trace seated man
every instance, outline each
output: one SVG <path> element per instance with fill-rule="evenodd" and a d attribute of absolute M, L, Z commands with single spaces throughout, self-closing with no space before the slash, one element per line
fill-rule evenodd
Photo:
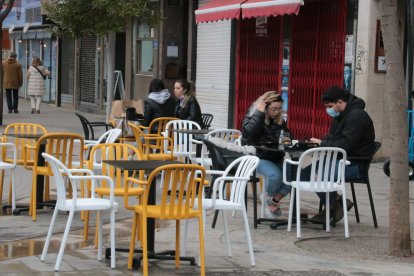
<path fill-rule="evenodd" d="M 373 152 L 374 148 L 375 133 L 372 120 L 365 110 L 365 102 L 361 99 L 347 92 L 343 89 L 337 86 L 331 86 L 322 97 L 322 100 L 329 116 L 333 117 L 333 122 L 327 135 L 323 140 L 311 137 L 310 141 L 318 144 L 323 147 L 338 147 L 343 149 L 347 152 L 347 156 L 368 156 Z M 364 163 L 354 162 L 346 166 L 345 173 L 345 179 L 358 177 Z M 335 191 L 329 195 L 330 201 L 330 206 L 333 207 L 337 199 L 336 222 L 343 218 L 342 202 Z M 324 221 L 325 217 L 325 209 L 321 212 L 311 219 Z M 318 194 L 322 203 L 325 203 L 325 193 Z M 347 208 L 348 212 L 354 204 L 350 201 L 348 201 Z M 331 216 L 334 213 L 330 212 Z"/>

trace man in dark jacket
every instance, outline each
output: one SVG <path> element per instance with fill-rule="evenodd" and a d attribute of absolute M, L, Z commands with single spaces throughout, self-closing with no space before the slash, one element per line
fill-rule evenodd
<path fill-rule="evenodd" d="M 320 144 L 323 147 L 338 147 L 344 149 L 348 156 L 369 156 L 373 151 L 375 147 L 374 143 L 375 137 L 375 133 L 372 120 L 365 110 L 365 103 L 362 99 L 350 94 L 343 89 L 337 86 L 331 86 L 325 93 L 322 98 L 327 112 L 329 116 L 333 117 L 333 123 L 326 137 L 322 140 L 315 138 L 310 138 L 311 142 Z M 350 178 L 357 178 L 360 174 L 361 168 L 366 164 L 359 162 L 353 162 L 345 167 L 345 179 Z M 336 192 L 330 193 L 330 206 L 334 206 L 337 196 Z M 344 211 L 339 206 L 336 213 L 337 220 L 341 219 Z M 324 220 L 325 214 L 325 210 L 315 216 L 314 219 L 319 220 Z M 322 202 L 325 202 L 325 193 L 320 193 L 319 196 Z M 349 200 L 347 206 L 348 211 L 354 206 Z"/>

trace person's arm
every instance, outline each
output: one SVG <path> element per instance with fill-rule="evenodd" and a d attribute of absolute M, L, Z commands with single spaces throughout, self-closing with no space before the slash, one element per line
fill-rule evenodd
<path fill-rule="evenodd" d="M 150 123 L 153 119 L 153 110 L 149 102 L 148 103 L 149 99 L 146 99 L 144 102 L 144 120 L 143 125 L 145 126 L 149 126 Z"/>
<path fill-rule="evenodd" d="M 27 71 L 26 78 L 28 81 L 30 77 L 30 67 Z"/>
<path fill-rule="evenodd" d="M 260 135 L 261 131 L 260 131 L 264 123 L 265 117 L 265 113 L 261 111 L 256 109 L 252 115 L 250 116 L 246 115 L 246 116 L 243 121 L 242 127 L 243 131 L 243 136 L 244 138 L 249 140 L 258 135 Z"/>
<path fill-rule="evenodd" d="M 19 86 L 20 88 L 23 84 L 23 76 L 22 67 L 19 63 L 19 71 L 18 69 L 19 73 L 18 71 L 19 77 L 18 75 L 19 79 Z"/>
<path fill-rule="evenodd" d="M 191 97 L 189 100 L 188 105 L 188 113 L 189 111 L 188 117 L 187 119 L 192 121 L 199 122 L 201 118 L 201 109 L 198 102 L 195 97 Z"/>
<path fill-rule="evenodd" d="M 50 75 L 50 71 L 45 67 L 43 67 L 43 73 L 42 71 L 43 75 L 48 76 Z"/>

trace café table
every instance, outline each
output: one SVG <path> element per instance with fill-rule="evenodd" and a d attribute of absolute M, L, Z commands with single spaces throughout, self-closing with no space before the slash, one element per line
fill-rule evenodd
<path fill-rule="evenodd" d="M 317 144 L 309 143 L 307 148 L 306 146 L 300 148 L 296 148 L 288 145 L 281 149 L 276 146 L 256 146 L 256 149 L 260 150 L 264 150 L 276 152 L 281 152 L 288 153 L 292 160 L 299 160 L 302 153 L 309 149 L 317 146 Z M 279 218 L 257 218 L 257 186 L 253 184 L 253 201 L 255 202 L 254 207 L 254 228 L 257 228 L 257 224 L 259 224 L 262 222 L 271 222 L 270 227 L 273 230 L 277 229 L 278 226 L 283 226 L 288 224 L 288 219 Z M 309 221 L 307 213 L 301 213 L 301 221 L 305 223 Z M 296 178 L 296 169 L 292 168 L 292 179 Z M 293 204 L 293 214 L 296 214 L 296 204 Z M 319 222 L 313 221 L 311 223 L 317 223 Z M 295 221 L 293 219 L 293 224 Z"/>
<path fill-rule="evenodd" d="M 38 200 L 37 205 L 37 209 L 41 209 L 45 206 L 50 207 L 54 207 L 56 203 L 56 200 L 44 201 L 43 195 L 44 191 L 44 175 L 37 175 L 37 188 L 36 195 Z M 4 134 L 5 135 L 21 139 L 28 139 L 37 140 L 41 138 L 44 134 L 28 134 L 20 133 L 16 134 L 14 133 Z M 26 204 L 27 205 L 18 204 L 13 211 L 13 215 L 19 215 L 23 211 L 29 211 L 30 206 Z M 46 145 L 42 144 L 39 148 L 38 157 L 38 166 L 44 166 L 45 162 L 44 158 L 43 158 L 42 154 L 45 150 Z M 3 206 L 3 210 L 10 208 L 8 205 Z"/>
<path fill-rule="evenodd" d="M 172 160 L 103 160 L 102 162 L 109 165 L 113 166 L 122 170 L 134 171 L 138 171 L 145 170 L 147 174 L 161 166 L 173 164 L 181 164 L 183 163 L 178 161 Z M 155 219 L 151 218 L 148 218 L 147 227 L 147 243 L 148 257 L 149 259 L 168 260 L 175 260 L 175 250 L 170 250 L 158 252 L 155 252 Z M 156 203 L 156 183 L 151 183 L 150 188 L 148 200 L 148 204 L 152 205 Z M 140 267 L 140 264 L 143 257 L 139 256 L 134 258 L 133 267 L 137 269 Z M 191 265 L 196 265 L 194 257 L 186 257 L 182 256 L 179 260 L 185 261 L 189 261 Z M 110 248 L 108 248 L 105 253 L 105 257 L 108 258 L 110 257 Z M 129 252 L 129 249 L 117 248 L 116 251 Z M 134 253 L 142 253 L 142 250 L 135 250 Z M 152 181 L 156 181 L 155 177 Z"/>

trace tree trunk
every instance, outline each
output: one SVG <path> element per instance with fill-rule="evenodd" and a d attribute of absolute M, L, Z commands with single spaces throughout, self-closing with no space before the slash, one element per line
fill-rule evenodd
<path fill-rule="evenodd" d="M 114 85 L 115 63 L 115 51 L 116 33 L 114 32 L 110 32 L 107 36 L 106 49 L 105 54 L 106 58 L 107 74 L 107 97 L 106 116 L 106 120 L 108 123 L 114 96 Z"/>
<path fill-rule="evenodd" d="M 406 113 L 407 103 L 404 86 L 404 69 L 403 56 L 404 40 L 401 36 L 399 20 L 404 22 L 404 18 L 398 19 L 397 6 L 397 2 L 402 3 L 406 1 L 390 0 L 379 0 L 381 24 L 387 68 L 386 75 L 386 87 L 385 92 L 390 111 L 391 163 L 389 218 L 389 255 L 409 257 L 411 253 L 410 223 L 409 194 L 408 163 L 408 138 L 407 117 Z M 405 11 L 406 6 L 402 7 Z"/>

